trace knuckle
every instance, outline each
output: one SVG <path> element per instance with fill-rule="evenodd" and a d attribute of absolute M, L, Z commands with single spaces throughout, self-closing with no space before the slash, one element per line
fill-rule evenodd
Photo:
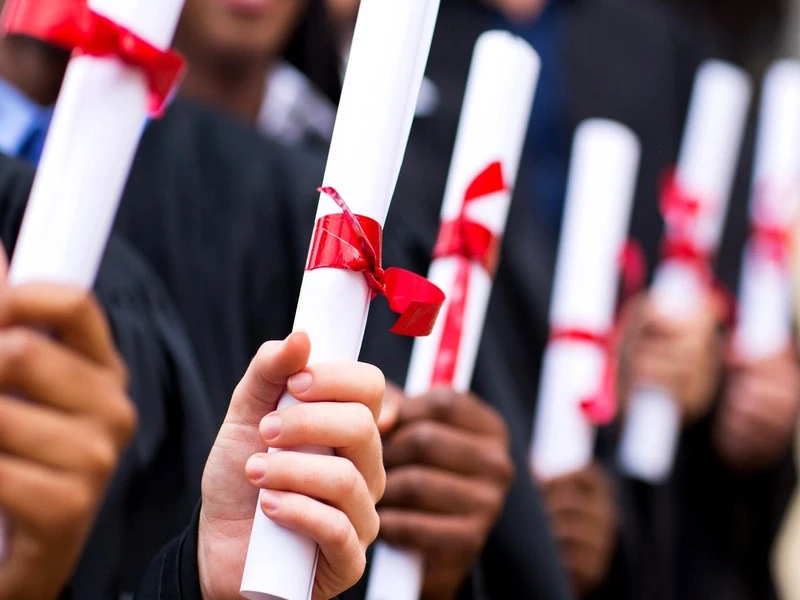
<path fill-rule="evenodd" d="M 391 486 L 393 494 L 402 505 L 409 506 L 420 506 L 427 482 L 422 470 L 415 467 L 410 467 L 389 475 L 389 480 L 387 485 Z"/>
<path fill-rule="evenodd" d="M 386 382 L 384 374 L 377 366 L 369 365 L 371 373 L 368 379 L 368 384 L 370 404 L 378 405 L 382 400 L 386 390 Z"/>
<path fill-rule="evenodd" d="M 436 432 L 434 424 L 429 421 L 423 421 L 414 425 L 409 434 L 407 441 L 408 449 L 411 461 L 424 461 L 429 456 L 431 447 L 436 439 Z"/>
<path fill-rule="evenodd" d="M 86 464 L 93 480 L 104 484 L 116 467 L 118 456 L 113 444 L 107 440 L 99 441 L 99 440 L 87 445 L 86 454 Z"/>
<path fill-rule="evenodd" d="M 377 539 L 380 529 L 380 519 L 376 510 L 373 508 L 369 513 L 366 525 L 366 530 L 363 535 L 363 542 L 367 545 L 369 545 Z"/>
<path fill-rule="evenodd" d="M 342 463 L 341 472 L 338 478 L 338 483 L 337 487 L 343 495 L 350 497 L 359 492 L 362 488 L 363 479 L 353 463 L 345 459 Z"/>
<path fill-rule="evenodd" d="M 442 388 L 438 388 L 430 391 L 428 395 L 428 400 L 432 413 L 437 420 L 442 421 L 447 421 L 451 419 L 456 409 L 459 398 L 458 394 L 450 390 Z"/>
<path fill-rule="evenodd" d="M 90 488 L 90 487 L 81 482 L 65 486 L 62 492 L 58 512 L 59 520 L 71 527 L 85 519 L 93 512 L 95 503 L 95 497 Z"/>
<path fill-rule="evenodd" d="M 114 396 L 114 400 L 108 403 L 108 411 L 107 418 L 111 433 L 118 447 L 123 447 L 129 442 L 137 428 L 138 424 L 138 413 L 134 404 L 130 398 L 125 394 L 121 392 Z"/>
<path fill-rule="evenodd" d="M 338 517 L 332 521 L 328 531 L 329 540 L 332 545 L 339 548 L 346 548 L 350 543 L 355 534 L 351 523 L 344 513 L 337 511 Z"/>
<path fill-rule="evenodd" d="M 7 373 L 23 366 L 30 361 L 36 352 L 34 336 L 31 332 L 18 327 L 14 327 L 5 331 L 0 337 L 0 371 Z"/>
<path fill-rule="evenodd" d="M 361 439 L 367 441 L 371 441 L 376 434 L 379 436 L 374 416 L 369 407 L 363 404 L 356 404 L 354 407 L 354 412 L 352 424 Z"/>

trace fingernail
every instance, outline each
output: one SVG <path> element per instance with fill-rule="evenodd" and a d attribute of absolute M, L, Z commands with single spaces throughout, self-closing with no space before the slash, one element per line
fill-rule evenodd
<path fill-rule="evenodd" d="M 292 393 L 301 394 L 305 393 L 310 390 L 313 383 L 313 376 L 308 372 L 304 371 L 289 378 L 288 383 L 289 388 Z"/>
<path fill-rule="evenodd" d="M 246 474 L 249 480 L 261 480 L 265 476 L 267 468 L 267 462 L 265 457 L 260 455 L 254 455 L 246 462 Z"/>
<path fill-rule="evenodd" d="M 276 415 L 271 415 L 266 417 L 261 421 L 260 430 L 262 438 L 266 441 L 275 439 L 280 435 L 282 424 L 282 419 Z"/>
<path fill-rule="evenodd" d="M 274 512 L 279 508 L 280 504 L 280 499 L 278 495 L 274 493 L 269 491 L 263 490 L 261 494 L 261 498 L 260 500 L 263 511 L 268 512 Z"/>

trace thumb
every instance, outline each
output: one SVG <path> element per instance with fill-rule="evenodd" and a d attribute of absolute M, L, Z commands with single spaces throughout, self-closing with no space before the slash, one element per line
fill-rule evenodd
<path fill-rule="evenodd" d="M 387 381 L 381 411 L 377 423 L 379 431 L 382 436 L 386 435 L 395 428 L 399 419 L 400 408 L 405 399 L 403 392 L 399 387 Z"/>
<path fill-rule="evenodd" d="M 295 332 L 282 341 L 271 341 L 262 345 L 233 394 L 225 420 L 225 424 L 232 424 L 257 427 L 264 416 L 276 410 L 279 401 L 286 388 L 288 378 L 306 368 L 310 353 L 310 340 L 305 332 Z"/>

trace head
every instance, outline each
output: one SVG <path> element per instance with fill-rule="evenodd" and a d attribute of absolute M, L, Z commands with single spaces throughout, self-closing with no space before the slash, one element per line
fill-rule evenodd
<path fill-rule="evenodd" d="M 264 70 L 280 59 L 288 59 L 329 95 L 335 93 L 338 100 L 338 55 L 332 26 L 323 0 L 187 0 L 175 40 L 176 47 L 185 54 L 191 65 L 211 66 L 234 77 L 241 72 Z"/>
<path fill-rule="evenodd" d="M 507 18 L 512 21 L 525 22 L 535 20 L 547 4 L 548 0 L 483 0 L 485 4 L 490 6 L 503 14 Z"/>
<path fill-rule="evenodd" d="M 282 53 L 310 0 L 187 0 L 176 37 L 176 45 L 192 60 L 212 60 L 235 67 L 250 63 L 263 63 Z"/>

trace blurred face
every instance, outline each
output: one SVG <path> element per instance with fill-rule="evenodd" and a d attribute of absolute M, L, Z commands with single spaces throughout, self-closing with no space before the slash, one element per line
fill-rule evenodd
<path fill-rule="evenodd" d="M 502 13 L 509 19 L 515 21 L 529 21 L 536 18 L 547 4 L 548 0 L 484 0 L 484 3 L 494 8 Z"/>
<path fill-rule="evenodd" d="M 176 38 L 176 46 L 188 55 L 189 61 L 207 57 L 230 61 L 269 61 L 280 55 L 291 36 L 307 4 L 307 0 L 187 0 Z"/>

